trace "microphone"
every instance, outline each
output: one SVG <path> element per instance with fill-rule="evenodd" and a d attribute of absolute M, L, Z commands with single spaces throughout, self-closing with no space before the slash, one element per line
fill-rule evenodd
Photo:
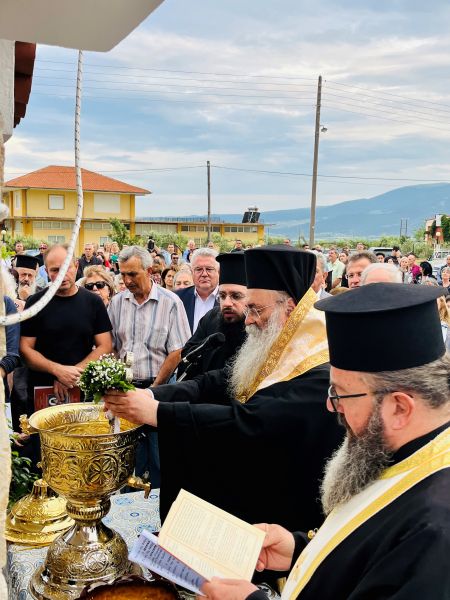
<path fill-rule="evenodd" d="M 217 332 L 209 336 L 198 346 L 191 351 L 183 358 L 181 362 L 185 364 L 189 364 L 194 362 L 200 358 L 203 354 L 204 350 L 208 349 L 208 350 L 216 348 L 222 345 L 225 341 L 225 337 L 223 333 Z"/>

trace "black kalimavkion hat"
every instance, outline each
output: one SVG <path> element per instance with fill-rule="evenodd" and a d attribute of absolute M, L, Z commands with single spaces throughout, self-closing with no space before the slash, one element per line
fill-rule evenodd
<path fill-rule="evenodd" d="M 39 263 L 38 259 L 36 257 L 27 255 L 22 255 L 20 254 L 16 256 L 15 263 L 15 267 L 18 268 L 25 268 L 35 270 Z"/>
<path fill-rule="evenodd" d="M 316 262 L 316 256 L 311 252 L 302 250 L 285 245 L 272 245 L 245 250 L 245 265 L 248 288 L 267 289 L 271 290 L 284 291 L 298 303 L 310 287 L 315 278 Z"/>
<path fill-rule="evenodd" d="M 347 293 L 323 299 L 316 303 L 315 307 L 325 312 L 331 365 L 339 369 L 362 372 L 375 372 L 399 370 L 425 365 L 443 356 L 446 352 L 440 321 L 436 299 L 444 293 L 442 288 L 426 286 L 411 286 L 393 283 L 372 283 L 352 290 Z"/>
<path fill-rule="evenodd" d="M 216 260 L 220 263 L 219 284 L 232 284 L 246 286 L 246 279 L 244 257 L 244 252 L 235 252 L 231 253 L 219 254 Z"/>

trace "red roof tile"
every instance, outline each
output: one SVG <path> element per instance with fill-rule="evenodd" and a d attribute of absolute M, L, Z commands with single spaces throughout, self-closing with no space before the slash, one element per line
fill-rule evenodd
<path fill-rule="evenodd" d="M 10 180 L 4 184 L 5 187 L 45 189 L 66 190 L 76 190 L 76 185 L 75 168 L 63 166 L 48 166 L 20 177 Z M 152 193 L 148 190 L 133 186 L 126 183 L 82 168 L 82 185 L 84 191 L 112 192 L 119 193 L 126 193 L 142 195 Z"/>

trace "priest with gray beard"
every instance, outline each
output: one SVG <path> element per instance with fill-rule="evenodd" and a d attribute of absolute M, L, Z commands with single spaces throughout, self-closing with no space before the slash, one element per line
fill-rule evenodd
<path fill-rule="evenodd" d="M 324 408 L 329 382 L 328 347 L 323 313 L 313 308 L 318 296 L 310 287 L 315 277 L 316 259 L 315 254 L 283 245 L 249 249 L 244 253 L 247 290 L 245 315 L 248 337 L 237 354 L 230 369 L 210 371 L 190 381 L 123 393 L 111 390 L 105 397 L 105 405 L 118 416 L 157 427 L 161 462 L 160 512 L 163 520 L 181 487 L 249 522 L 274 521 L 293 529 L 308 529 L 320 526 L 324 518 L 318 501 L 319 487 L 325 463 L 342 440 L 342 429 Z"/>
<path fill-rule="evenodd" d="M 331 368 L 331 385 L 328 392 L 327 409 L 335 413 L 347 431 L 346 440 L 327 465 L 322 488 L 322 502 L 327 518 L 318 532 L 292 534 L 276 524 L 257 525 L 267 533 L 256 569 L 292 570 L 282 593 L 282 600 L 442 600 L 450 598 L 450 358 L 443 343 L 436 298 L 444 292 L 436 288 L 387 283 L 375 283 L 363 286 L 348 294 L 319 301 L 316 306 L 326 312 Z M 267 600 L 267 596 L 248 581 L 214 579 L 201 588 L 208 600 Z"/>

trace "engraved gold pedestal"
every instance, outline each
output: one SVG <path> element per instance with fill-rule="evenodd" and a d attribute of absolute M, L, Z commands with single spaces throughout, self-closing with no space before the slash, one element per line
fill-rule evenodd
<path fill-rule="evenodd" d="M 5 537 L 8 541 L 21 544 L 29 544 L 33 546 L 44 546 L 49 544 L 75 523 L 67 514 L 65 500 L 54 493 L 43 479 L 39 479 L 34 482 L 32 492 L 15 503 L 6 518 Z"/>
<path fill-rule="evenodd" d="M 103 524 L 100 520 L 108 513 L 110 506 L 110 495 L 132 480 L 136 486 L 150 491 L 150 484 L 144 484 L 130 477 L 134 469 L 135 447 L 141 428 L 121 418 L 119 433 L 112 433 L 102 405 L 87 403 L 75 403 L 46 408 L 35 413 L 28 419 L 22 418 L 22 427 L 25 433 L 40 433 L 43 477 L 53 489 L 67 500 L 66 513 L 75 521 L 75 525 L 56 539 L 50 546 L 44 564 L 33 574 L 30 584 L 30 592 L 37 600 L 76 600 L 86 585 L 99 581 L 109 582 L 132 571 L 126 544 L 120 535 Z"/>

